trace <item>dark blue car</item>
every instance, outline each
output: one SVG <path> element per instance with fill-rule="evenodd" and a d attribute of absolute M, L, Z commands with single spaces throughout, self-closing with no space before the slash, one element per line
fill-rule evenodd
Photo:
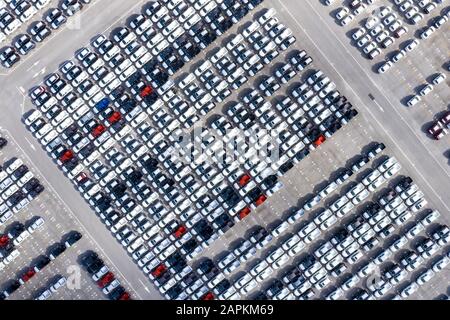
<path fill-rule="evenodd" d="M 105 110 L 109 105 L 110 104 L 110 100 L 108 98 L 104 98 L 96 104 L 95 109 L 96 107 L 97 112 L 101 112 Z"/>

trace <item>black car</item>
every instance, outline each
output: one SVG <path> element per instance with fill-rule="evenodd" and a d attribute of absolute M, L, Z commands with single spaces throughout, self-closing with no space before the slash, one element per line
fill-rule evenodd
<path fill-rule="evenodd" d="M 52 260 L 56 259 L 57 257 L 63 253 L 66 249 L 65 245 L 61 243 L 55 243 L 50 249 L 48 252 L 49 254 L 49 258 Z"/>
<path fill-rule="evenodd" d="M 366 206 L 363 212 L 363 215 L 365 219 L 369 219 L 373 216 L 379 211 L 381 210 L 381 206 L 377 203 L 369 202 Z"/>
<path fill-rule="evenodd" d="M 287 162 L 281 166 L 280 165 L 279 172 L 284 175 L 285 174 L 291 169 L 294 167 L 294 163 L 291 161 L 289 161 Z"/>
<path fill-rule="evenodd" d="M 108 297 L 112 300 L 119 300 L 122 295 L 126 292 L 125 288 L 119 285 L 118 287 L 114 289 L 111 293 L 108 294 Z"/>
<path fill-rule="evenodd" d="M 201 261 L 197 267 L 198 270 L 197 270 L 199 274 L 203 274 L 210 271 L 211 269 L 215 267 L 215 266 L 214 262 L 210 259 L 206 259 L 202 261 Z"/>
<path fill-rule="evenodd" d="M 205 241 L 211 238 L 211 237 L 214 233 L 214 229 L 203 219 L 204 220 L 201 220 L 193 226 L 193 230 Z"/>
<path fill-rule="evenodd" d="M 1 137 L 0 138 L 0 150 L 4 148 L 7 144 L 8 142 L 5 138 Z"/>
<path fill-rule="evenodd" d="M 283 274 L 283 278 L 282 279 L 284 283 L 288 284 L 294 282 L 301 276 L 302 272 L 296 266 L 292 266 Z"/>
<path fill-rule="evenodd" d="M 259 242 L 265 237 L 268 235 L 268 231 L 262 227 L 259 227 L 251 233 L 249 237 L 251 242 L 255 244 Z"/>
<path fill-rule="evenodd" d="M 13 173 L 13 177 L 16 181 L 17 180 L 24 176 L 29 170 L 27 166 L 25 165 L 21 165 L 20 167 L 16 169 Z"/>
<path fill-rule="evenodd" d="M 247 195 L 251 202 L 254 202 L 263 194 L 261 189 L 259 187 L 255 187 L 257 188 L 252 189 Z"/>
<path fill-rule="evenodd" d="M 184 259 L 182 255 L 178 252 L 176 252 L 174 253 L 168 257 L 166 261 L 169 265 L 171 267 L 180 263 L 180 261 L 184 261 Z"/>
<path fill-rule="evenodd" d="M 38 272 L 40 271 L 48 265 L 51 261 L 51 259 L 49 257 L 45 256 L 41 256 L 37 262 L 35 263 L 34 268 L 35 271 Z"/>
<path fill-rule="evenodd" d="M 195 273 L 193 272 L 184 277 L 181 281 L 182 284 L 187 287 L 191 285 L 199 279 L 198 275 Z"/>
<path fill-rule="evenodd" d="M 87 272 L 92 275 L 96 273 L 102 268 L 105 266 L 105 265 L 102 259 L 98 258 L 97 258 L 90 262 L 90 263 L 86 268 Z"/>
<path fill-rule="evenodd" d="M 21 285 L 19 281 L 15 280 L 12 280 L 7 286 L 4 291 L 4 293 L 8 296 L 15 292 L 18 288 L 19 289 Z"/>
<path fill-rule="evenodd" d="M 403 179 L 398 182 L 395 188 L 397 192 L 401 192 L 409 188 L 413 181 L 411 177 L 404 177 Z"/>
<path fill-rule="evenodd" d="M 275 175 L 271 175 L 264 179 L 262 183 L 265 188 L 269 189 L 273 187 L 277 184 L 278 180 L 278 177 Z"/>
<path fill-rule="evenodd" d="M 340 243 L 347 237 L 349 233 L 346 229 L 342 228 L 343 229 L 338 229 L 334 235 L 331 239 L 332 244 L 335 245 L 339 244 Z"/>
<path fill-rule="evenodd" d="M 92 251 L 88 251 L 82 256 L 81 260 L 81 264 L 85 267 L 87 268 L 92 264 L 98 260 L 99 260 L 98 254 L 96 252 Z"/>
<path fill-rule="evenodd" d="M 224 232 L 234 226 L 234 223 L 230 216 L 226 213 L 223 213 L 213 221 L 213 225 L 217 228 L 222 230 Z"/>
<path fill-rule="evenodd" d="M 310 150 L 305 148 L 305 149 L 302 150 L 295 155 L 295 159 L 298 161 L 300 161 L 307 157 L 310 153 Z"/>
<path fill-rule="evenodd" d="M 65 245 L 67 248 L 70 247 L 82 238 L 82 234 L 76 231 L 72 231 L 68 236 L 65 242 Z"/>
<path fill-rule="evenodd" d="M 192 238 L 183 244 L 180 249 L 183 254 L 189 254 L 194 251 L 194 250 L 198 245 L 198 243 L 196 239 Z"/>

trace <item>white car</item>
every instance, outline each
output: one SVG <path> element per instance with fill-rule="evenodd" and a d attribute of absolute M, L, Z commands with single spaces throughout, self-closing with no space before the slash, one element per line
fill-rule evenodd
<path fill-rule="evenodd" d="M 385 61 L 378 69 L 378 73 L 382 74 L 386 72 L 393 66 L 393 62 L 391 61 Z"/>

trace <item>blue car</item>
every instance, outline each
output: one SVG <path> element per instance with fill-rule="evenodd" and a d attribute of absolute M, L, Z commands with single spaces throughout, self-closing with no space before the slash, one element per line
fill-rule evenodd
<path fill-rule="evenodd" d="M 110 100 L 107 98 L 105 98 L 103 99 L 97 103 L 95 107 L 97 112 L 101 112 L 105 110 L 109 105 L 110 104 Z"/>

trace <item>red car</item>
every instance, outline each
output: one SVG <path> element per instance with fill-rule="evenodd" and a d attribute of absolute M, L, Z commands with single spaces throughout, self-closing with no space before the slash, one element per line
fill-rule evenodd
<path fill-rule="evenodd" d="M 251 212 L 250 208 L 247 207 L 243 209 L 239 212 L 239 219 L 242 220 L 250 214 Z"/>
<path fill-rule="evenodd" d="M 83 172 L 81 173 L 76 177 L 76 181 L 77 185 L 80 185 L 87 181 L 89 178 L 86 173 Z"/>
<path fill-rule="evenodd" d="M 321 135 L 318 139 L 314 141 L 314 145 L 317 147 L 324 143 L 326 141 L 326 137 L 323 135 Z"/>
<path fill-rule="evenodd" d="M 140 94 L 141 98 L 144 98 L 152 93 L 153 93 L 153 88 L 149 86 L 146 86 L 141 92 Z"/>
<path fill-rule="evenodd" d="M 240 187 L 243 187 L 249 183 L 251 179 L 251 176 L 247 174 L 243 175 L 239 180 L 239 182 L 238 182 Z"/>
<path fill-rule="evenodd" d="M 180 225 L 176 230 L 174 233 L 175 238 L 179 239 L 180 238 L 187 232 L 187 228 L 183 225 Z"/>
<path fill-rule="evenodd" d="M 108 122 L 112 125 L 116 123 L 121 120 L 122 116 L 120 112 L 115 112 L 108 118 Z"/>
<path fill-rule="evenodd" d="M 97 282 L 100 288 L 103 288 L 113 281 L 115 278 L 114 274 L 111 272 L 109 272 L 106 274 Z"/>
<path fill-rule="evenodd" d="M 60 157 L 60 161 L 63 163 L 65 163 L 71 160 L 74 156 L 74 155 L 73 151 L 69 150 L 68 150 Z"/>
<path fill-rule="evenodd" d="M 448 132 L 447 130 L 442 123 L 438 121 L 439 122 L 435 122 L 428 130 L 428 132 L 434 139 L 439 140 L 445 136 Z"/>
<path fill-rule="evenodd" d="M 202 300 L 208 301 L 209 300 L 215 300 L 215 297 L 213 293 L 209 292 L 208 293 L 204 295 L 201 299 Z"/>
<path fill-rule="evenodd" d="M 268 198 L 264 195 L 262 195 L 256 200 L 255 205 L 258 206 L 262 205 L 267 199 Z"/>
<path fill-rule="evenodd" d="M 29 281 L 36 273 L 37 272 L 33 269 L 35 268 L 31 268 L 26 272 L 25 272 L 19 280 L 20 282 L 25 283 Z"/>
<path fill-rule="evenodd" d="M 106 130 L 105 126 L 101 125 L 98 125 L 92 132 L 92 136 L 95 138 L 99 137 L 100 135 L 106 131 Z"/>
<path fill-rule="evenodd" d="M 162 276 L 167 269 L 165 265 L 163 264 L 161 264 L 155 268 L 151 273 L 153 277 L 158 278 Z"/>
<path fill-rule="evenodd" d="M 10 240 L 10 238 L 6 235 L 2 235 L 0 238 L 0 247 L 5 247 L 9 244 Z"/>
<path fill-rule="evenodd" d="M 128 292 L 124 292 L 120 297 L 119 300 L 131 300 L 131 297 L 129 293 Z"/>

